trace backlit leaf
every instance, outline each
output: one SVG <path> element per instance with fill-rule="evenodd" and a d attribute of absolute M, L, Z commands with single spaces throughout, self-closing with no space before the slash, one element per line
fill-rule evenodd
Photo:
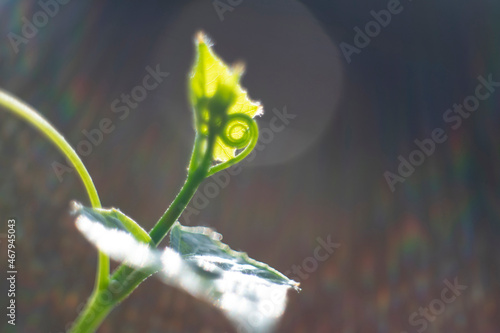
<path fill-rule="evenodd" d="M 260 104 L 250 100 L 247 93 L 240 85 L 240 78 L 243 73 L 243 66 L 239 65 L 231 67 L 224 63 L 213 51 L 210 45 L 208 44 L 204 35 L 199 33 L 196 43 L 196 61 L 190 77 L 190 91 L 191 101 L 195 114 L 195 118 L 196 128 L 198 132 L 207 136 L 210 130 L 220 130 L 228 116 L 232 114 L 244 114 L 252 118 L 262 113 L 262 108 Z M 214 160 L 223 162 L 227 161 L 235 156 L 236 148 L 230 146 L 219 138 L 217 138 L 214 146 L 213 157 Z"/>
<path fill-rule="evenodd" d="M 117 209 L 113 208 L 109 209 L 93 208 L 86 207 L 74 201 L 71 204 L 72 213 L 80 218 L 84 218 L 85 217 L 92 220 L 99 220 L 101 224 L 109 228 L 130 232 L 138 241 L 145 243 L 149 243 L 151 239 L 148 233 L 132 219 Z"/>
<path fill-rule="evenodd" d="M 222 236 L 209 228 L 201 227 L 185 227 L 176 222 L 172 228 L 170 235 L 171 247 L 182 255 L 183 259 L 195 265 L 211 276 L 214 287 L 209 296 L 215 300 L 215 304 L 223 310 L 236 324 L 244 332 L 266 332 L 271 331 L 286 308 L 286 298 L 288 289 L 292 288 L 299 290 L 298 283 L 288 278 L 268 265 L 249 258 L 246 253 L 232 250 L 229 246 L 221 242 Z"/>
<path fill-rule="evenodd" d="M 184 227 L 177 223 L 171 229 L 171 244 L 173 248 L 168 247 L 160 251 L 139 240 L 126 228 L 107 216 L 102 216 L 100 211 L 89 208 L 80 208 L 77 212 L 76 226 L 89 241 L 101 251 L 115 260 L 150 273 L 159 272 L 158 276 L 167 284 L 184 290 L 195 296 L 216 306 L 235 324 L 239 332 L 265 333 L 272 331 L 285 309 L 287 293 L 290 288 L 298 289 L 298 284 L 267 265 L 249 258 L 245 253 L 234 251 L 220 241 L 222 236 L 209 228 L 199 227 Z"/>

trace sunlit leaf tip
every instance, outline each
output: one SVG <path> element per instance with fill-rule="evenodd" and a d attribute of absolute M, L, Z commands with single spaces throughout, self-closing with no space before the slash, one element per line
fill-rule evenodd
<path fill-rule="evenodd" d="M 215 140 L 213 155 L 215 161 L 225 162 L 235 157 L 237 149 L 241 149 L 249 145 L 258 133 L 251 133 L 252 127 L 249 123 L 253 117 L 263 114 L 263 109 L 260 103 L 250 100 L 247 91 L 241 87 L 240 81 L 245 69 L 244 64 L 240 62 L 230 66 L 223 62 L 215 53 L 210 42 L 203 32 L 199 32 L 195 40 L 196 60 L 190 78 L 190 96 L 195 116 L 195 126 L 198 133 L 207 137 L 214 136 Z"/>

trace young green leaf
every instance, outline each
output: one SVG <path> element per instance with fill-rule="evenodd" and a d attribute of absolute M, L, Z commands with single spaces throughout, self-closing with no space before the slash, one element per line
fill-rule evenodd
<path fill-rule="evenodd" d="M 290 286 L 297 289 L 298 283 L 289 279 L 284 275 L 264 263 L 252 259 L 244 252 L 233 251 L 229 246 L 221 242 L 222 235 L 206 227 L 186 227 L 177 222 L 173 226 L 170 232 L 170 247 L 180 253 L 184 259 L 191 261 L 209 263 L 224 271 L 236 271 L 242 274 L 253 275 L 266 280 L 272 283 Z"/>
<path fill-rule="evenodd" d="M 241 86 L 239 81 L 244 70 L 242 65 L 230 67 L 226 64 L 214 53 L 205 36 L 200 32 L 196 41 L 196 59 L 189 83 L 190 97 L 195 115 L 195 126 L 198 133 L 205 136 L 215 136 L 215 142 L 212 154 L 214 161 L 225 162 L 235 157 L 236 150 L 248 146 L 252 137 L 248 132 L 252 130 L 247 120 L 263 113 L 260 103 L 249 100 L 247 92 Z"/>
<path fill-rule="evenodd" d="M 206 301 L 221 309 L 226 316 L 233 321 L 240 331 L 260 333 L 270 332 L 284 312 L 288 289 L 293 288 L 299 291 L 298 284 L 267 265 L 251 259 L 244 253 L 231 250 L 228 246 L 220 242 L 221 235 L 208 228 L 200 227 L 183 227 L 177 223 L 172 227 L 171 240 L 172 248 L 168 247 L 160 251 L 139 240 L 126 228 L 115 220 L 94 210 L 79 207 L 76 226 L 89 241 L 101 251 L 112 258 L 149 274 L 159 271 L 159 277 L 167 284 L 185 290 L 194 296 Z"/>
<path fill-rule="evenodd" d="M 128 232 L 133 235 L 134 238 L 140 242 L 145 243 L 150 243 L 151 239 L 148 233 L 132 219 L 116 208 L 106 209 L 98 208 L 100 209 L 86 207 L 74 201 L 71 204 L 72 215 L 73 214 L 77 216 L 77 220 L 84 218 L 97 221 L 104 226 L 110 228 Z"/>
<path fill-rule="evenodd" d="M 212 281 L 214 288 L 210 292 L 210 296 L 218 307 L 244 332 L 267 332 L 271 331 L 285 310 L 287 291 L 291 288 L 299 290 L 298 283 L 288 278 L 268 265 L 250 258 L 246 253 L 232 250 L 229 246 L 221 242 L 222 235 L 207 227 L 184 227 L 177 222 L 171 229 L 170 238 L 170 245 L 175 250 L 188 262 L 193 264 L 207 274 L 213 276 Z"/>
<path fill-rule="evenodd" d="M 99 250 L 113 259 L 123 263 L 128 266 L 147 272 L 151 274 L 155 272 L 162 266 L 160 258 L 153 252 L 153 248 L 149 245 L 150 239 L 148 234 L 134 221 L 116 209 L 96 209 L 85 207 L 78 203 L 72 201 L 72 212 L 76 217 L 75 224 L 78 230 Z"/>

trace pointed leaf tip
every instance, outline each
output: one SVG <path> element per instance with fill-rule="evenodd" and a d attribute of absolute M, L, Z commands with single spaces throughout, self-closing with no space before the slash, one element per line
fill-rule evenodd
<path fill-rule="evenodd" d="M 211 133 L 217 136 L 213 153 L 213 161 L 225 162 L 235 157 L 237 147 L 228 144 L 227 140 L 222 140 L 223 130 L 228 121 L 230 115 L 242 114 L 252 118 L 263 113 L 263 109 L 259 102 L 251 101 L 247 92 L 241 85 L 240 81 L 245 69 L 244 63 L 240 62 L 230 66 L 221 60 L 212 49 L 211 43 L 207 43 L 208 37 L 202 32 L 198 32 L 196 36 L 196 59 L 189 82 L 191 102 L 195 116 L 195 127 L 198 133 L 207 136 Z"/>

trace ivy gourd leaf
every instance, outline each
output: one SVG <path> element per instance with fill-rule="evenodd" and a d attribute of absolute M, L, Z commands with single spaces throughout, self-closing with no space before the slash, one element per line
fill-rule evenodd
<path fill-rule="evenodd" d="M 289 279 L 281 273 L 265 264 L 252 259 L 245 253 L 232 250 L 229 246 L 221 242 L 222 235 L 207 227 L 186 227 L 177 222 L 173 226 L 170 233 L 170 246 L 181 255 L 183 259 L 199 268 L 211 276 L 213 287 L 209 296 L 219 308 L 245 332 L 268 332 L 272 329 L 285 310 L 287 291 L 291 288 L 299 290 L 297 282 Z"/>
<path fill-rule="evenodd" d="M 168 247 L 163 250 L 159 250 L 138 239 L 127 229 L 113 219 L 109 219 L 105 210 L 80 207 L 76 211 L 76 226 L 91 243 L 108 256 L 127 265 L 150 273 L 159 272 L 158 276 L 167 284 L 184 290 L 194 296 L 210 303 L 219 308 L 237 327 L 239 332 L 265 333 L 272 331 L 285 309 L 287 293 L 291 287 L 299 291 L 298 284 L 267 265 L 251 259 L 244 253 L 231 250 L 228 246 L 220 242 L 221 235 L 206 227 L 184 227 L 176 222 L 171 231 L 171 244 L 173 248 Z"/>
<path fill-rule="evenodd" d="M 196 128 L 197 132 L 203 135 L 208 135 L 211 130 L 219 131 L 229 115 L 244 114 L 252 118 L 263 113 L 262 107 L 259 103 L 250 100 L 246 91 L 241 86 L 239 81 L 244 70 L 243 65 L 237 65 L 230 67 L 219 58 L 213 51 L 204 34 L 200 32 L 196 41 L 196 61 L 189 80 L 190 99 L 194 110 Z M 235 157 L 236 148 L 229 145 L 218 136 L 215 141 L 213 160 L 224 162 Z"/>
<path fill-rule="evenodd" d="M 73 214 L 83 218 L 99 220 L 101 224 L 109 228 L 130 232 L 137 241 L 144 243 L 150 243 L 151 239 L 148 233 L 132 219 L 119 210 L 114 208 L 108 209 L 86 207 L 75 201 L 71 202 L 71 209 Z"/>

